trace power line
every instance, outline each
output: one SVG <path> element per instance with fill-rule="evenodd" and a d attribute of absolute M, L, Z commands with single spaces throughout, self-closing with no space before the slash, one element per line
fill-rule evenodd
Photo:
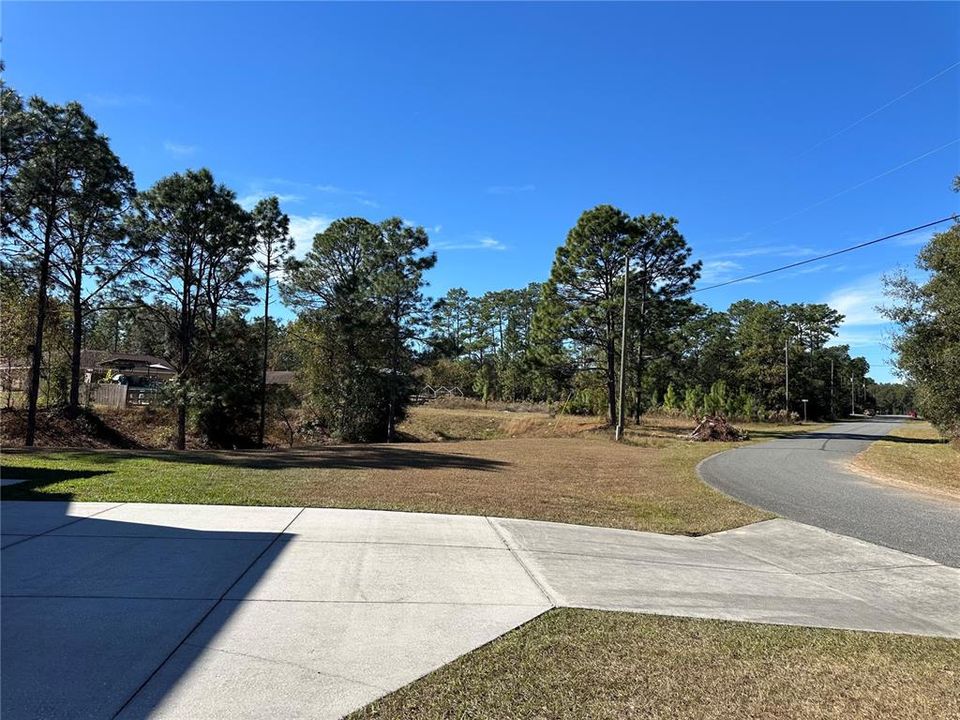
<path fill-rule="evenodd" d="M 958 137 L 873 176 L 802 208 L 794 211 L 754 230 L 740 235 L 738 239 L 745 238 L 757 232 L 762 232 L 804 213 L 816 208 L 835 199 L 900 170 L 960 142 L 960 137 Z"/>
<path fill-rule="evenodd" d="M 891 234 L 862 243 L 815 257 L 799 261 L 768 270 L 741 277 L 706 287 L 693 290 L 691 294 L 702 292 L 738 283 L 816 262 L 839 255 L 873 245 L 881 242 L 935 226 L 953 220 L 957 220 L 958 216 L 952 215 L 947 217 L 933 221 Z"/>
<path fill-rule="evenodd" d="M 847 132 L 904 98 L 942 76 L 960 65 L 960 61 L 957 61 L 920 83 L 880 106 L 843 128 L 835 132 L 818 142 L 801 153 L 800 157 L 804 156 L 835 138 Z"/>

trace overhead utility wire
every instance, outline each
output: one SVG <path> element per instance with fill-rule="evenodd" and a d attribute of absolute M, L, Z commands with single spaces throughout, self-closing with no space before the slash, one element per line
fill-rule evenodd
<path fill-rule="evenodd" d="M 889 107 L 952 70 L 960 66 L 960 61 L 957 61 L 930 77 L 889 101 L 885 103 L 841 129 L 831 134 L 802 152 L 800 156 L 805 155 L 820 147 L 835 138 L 849 131 Z"/>
<path fill-rule="evenodd" d="M 935 226 L 958 218 L 957 214 L 946 217 L 891 234 L 862 243 L 815 257 L 806 259 L 768 270 L 741 277 L 706 287 L 693 290 L 691 294 L 702 292 L 722 287 L 779 272 L 819 261 L 879 243 L 891 239 Z"/>

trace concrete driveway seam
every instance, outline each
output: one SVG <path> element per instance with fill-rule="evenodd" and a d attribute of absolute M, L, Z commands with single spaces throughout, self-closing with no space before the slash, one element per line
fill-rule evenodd
<path fill-rule="evenodd" d="M 51 528 L 39 533 L 29 534 L 21 539 L 11 543 L 4 545 L 3 549 L 5 549 L 21 544 L 29 540 L 56 532 L 61 529 L 77 523 L 83 520 L 94 517 L 106 512 L 113 510 L 126 504 L 127 503 L 117 503 L 94 513 L 88 516 L 77 517 L 61 525 Z"/>
<path fill-rule="evenodd" d="M 525 562 L 516 548 L 512 546 L 507 536 L 498 525 L 492 517 L 484 516 L 488 523 L 509 552 L 523 569 L 548 602 L 551 607 L 558 607 L 558 603 L 557 596 L 544 577 L 538 572 L 536 572 Z"/>
<path fill-rule="evenodd" d="M 174 656 L 190 637 L 217 608 L 230 591 L 257 562 L 262 557 L 270 550 L 302 513 L 305 508 L 301 508 L 287 524 L 240 573 L 228 587 L 224 590 L 220 596 L 193 626 L 189 628 L 175 648 L 157 666 L 129 696 L 111 717 L 116 718 L 120 716 L 126 708 L 160 671 L 167 661 Z"/>

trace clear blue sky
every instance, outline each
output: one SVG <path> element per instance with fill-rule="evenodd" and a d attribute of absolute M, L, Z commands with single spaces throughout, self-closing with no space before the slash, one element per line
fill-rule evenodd
<path fill-rule="evenodd" d="M 948 187 L 960 163 L 960 66 L 939 74 L 960 60 L 960 5 L 955 3 L 651 4 L 408 4 L 222 3 L 58 4 L 5 2 L 1 13 L 7 81 L 23 93 L 84 103 L 144 188 L 169 172 L 205 165 L 249 202 L 266 193 L 280 194 L 301 242 L 338 215 L 400 216 L 428 228 L 440 259 L 430 278 L 434 295 L 458 285 L 476 293 L 546 279 L 554 251 L 581 211 L 599 203 L 613 203 L 632 213 L 673 214 L 706 269 L 703 285 L 865 240 L 956 212 L 959 203 Z M 910 266 L 924 234 L 756 282 L 699 294 L 697 299 L 721 308 L 740 298 L 831 302 L 850 317 L 841 337 L 869 359 L 875 379 L 889 379 L 883 326 L 872 307 L 881 300 L 879 275 L 899 265 Z"/>

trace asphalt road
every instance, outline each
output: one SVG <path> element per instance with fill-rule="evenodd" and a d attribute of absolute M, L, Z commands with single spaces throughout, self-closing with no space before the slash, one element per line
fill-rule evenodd
<path fill-rule="evenodd" d="M 733 450 L 708 458 L 699 467 L 700 476 L 711 486 L 743 502 L 793 520 L 934 560 L 945 565 L 960 567 L 960 503 L 872 481 L 848 470 L 846 464 L 871 443 L 903 422 L 903 418 L 879 417 L 856 422 L 841 423 L 826 429 Z"/>

